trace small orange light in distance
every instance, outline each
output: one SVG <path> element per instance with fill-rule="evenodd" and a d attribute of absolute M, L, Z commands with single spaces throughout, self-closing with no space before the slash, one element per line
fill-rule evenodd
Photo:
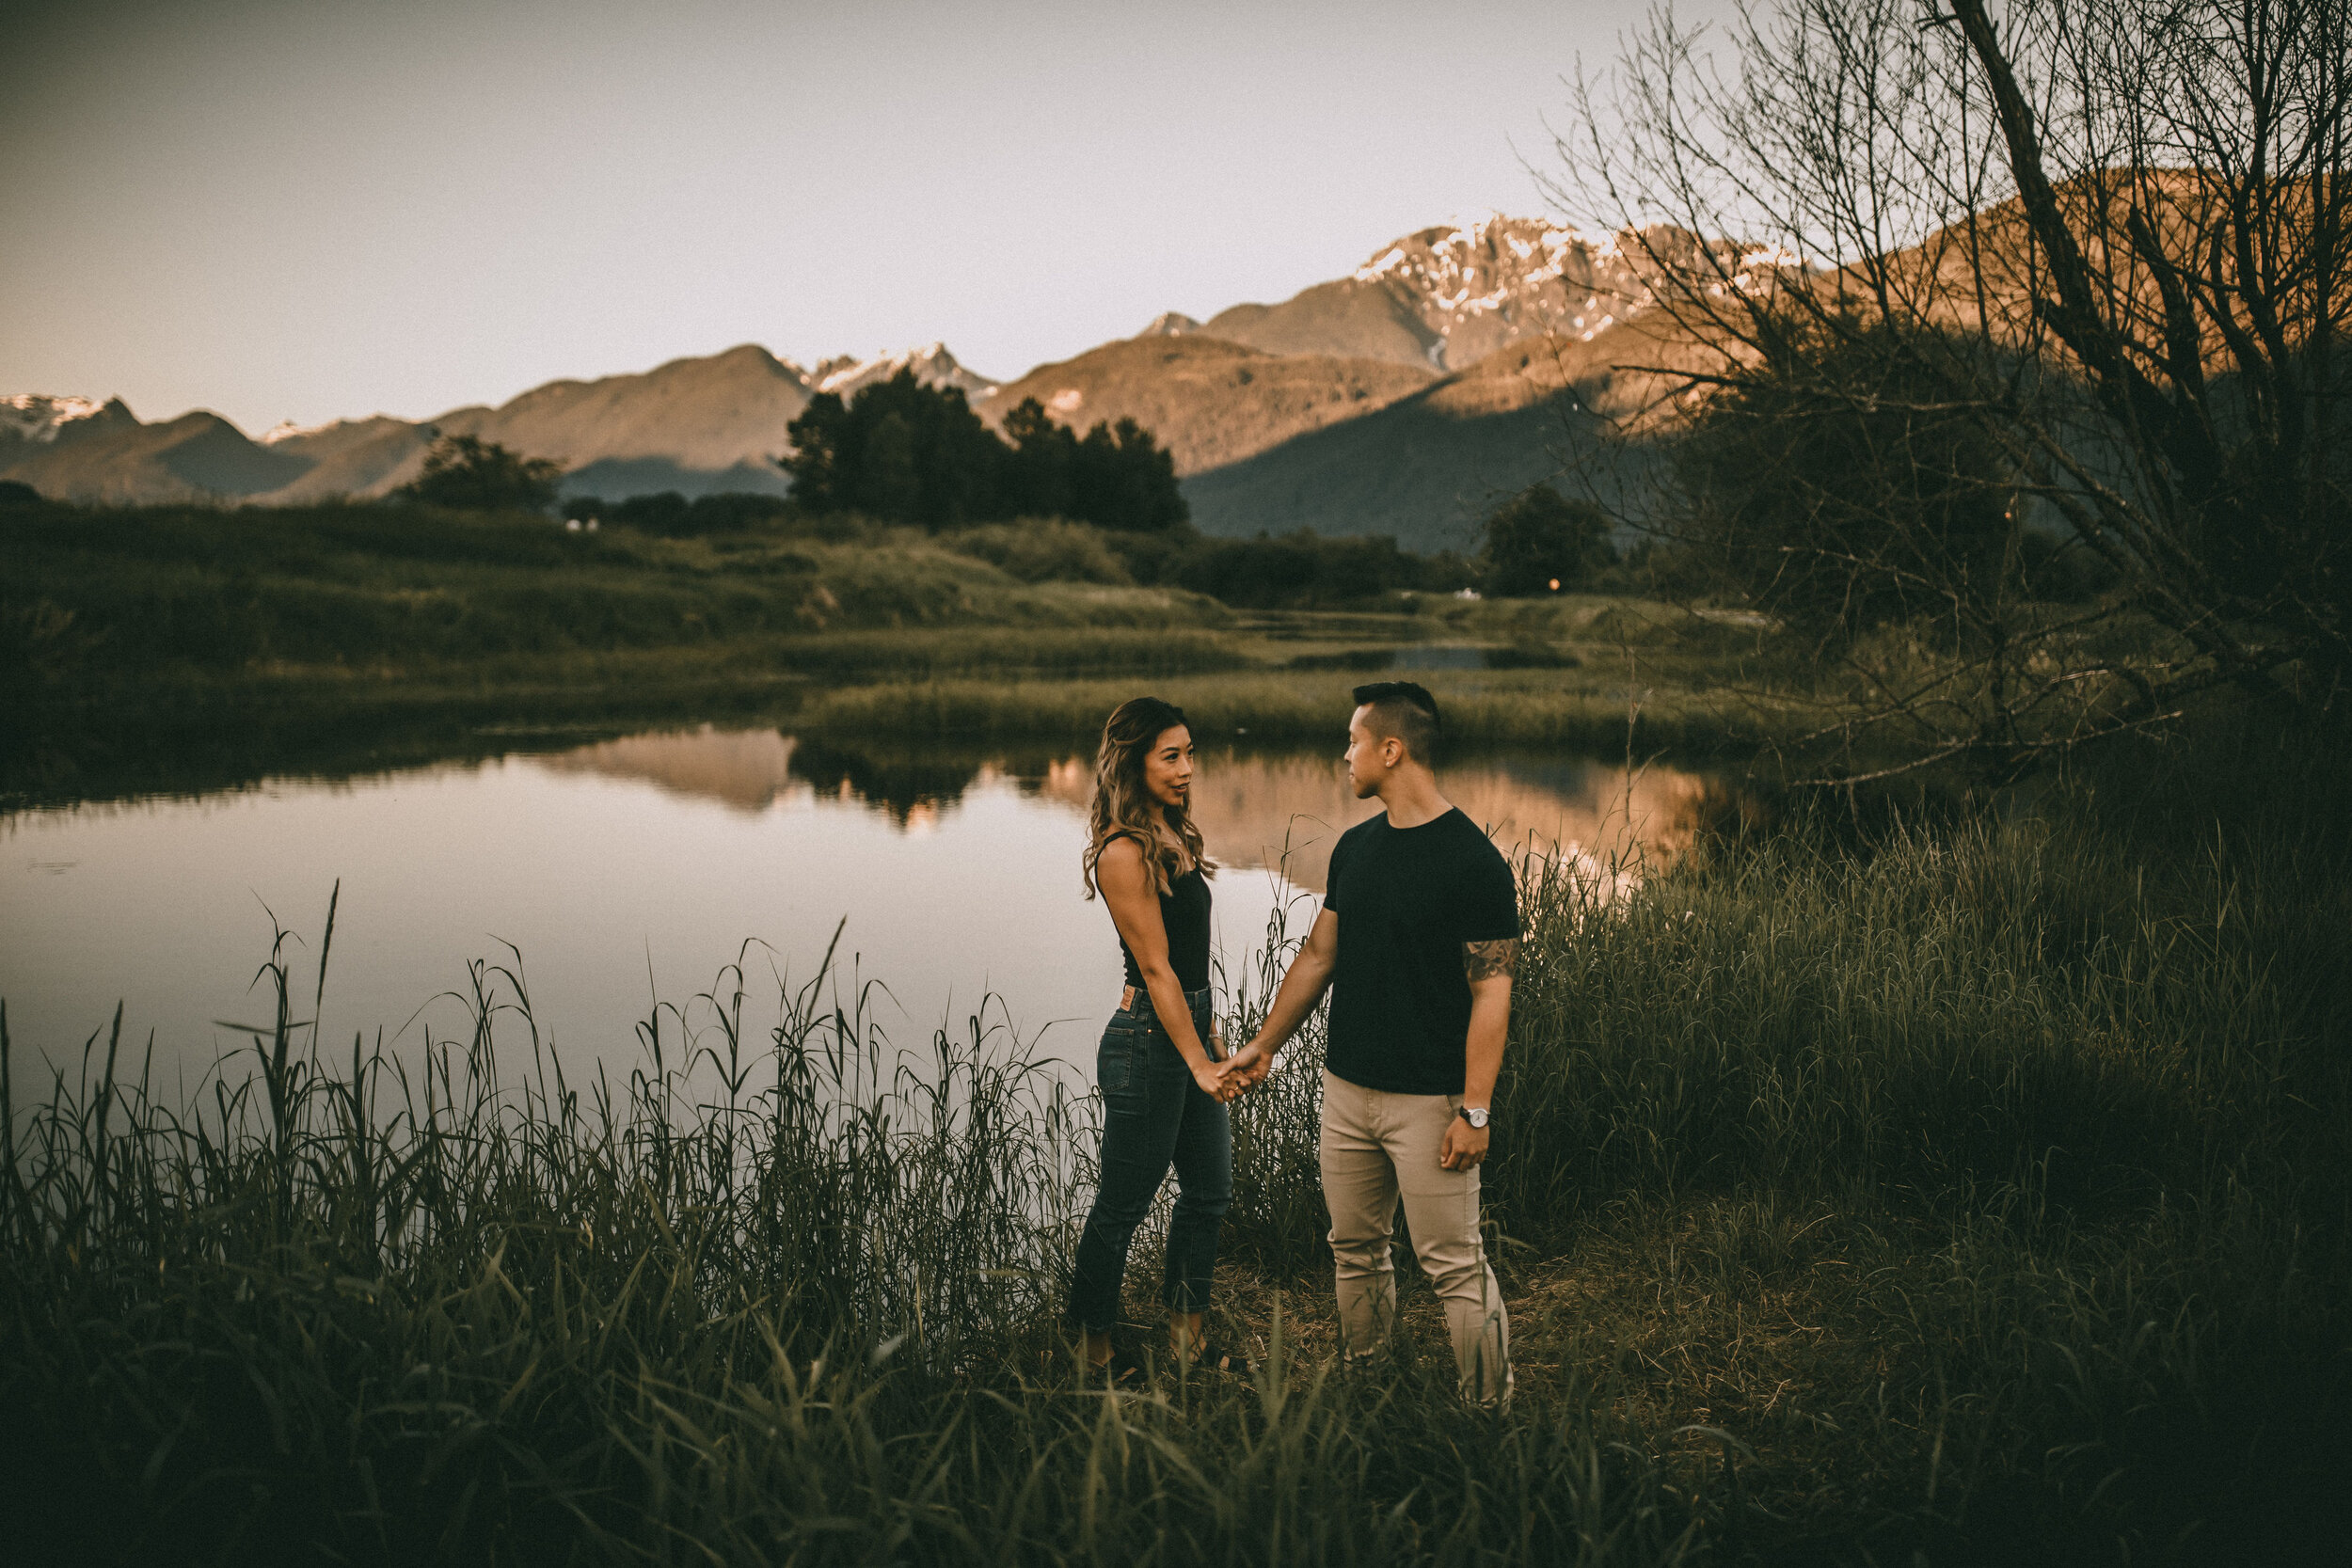
<path fill-rule="evenodd" d="M 1549 589 L 1554 592 L 1559 591 L 1561 585 L 1560 580 L 1556 578 L 1549 579 Z"/>

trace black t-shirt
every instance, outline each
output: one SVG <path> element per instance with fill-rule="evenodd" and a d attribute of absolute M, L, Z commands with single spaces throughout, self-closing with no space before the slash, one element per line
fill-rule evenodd
<path fill-rule="evenodd" d="M 1383 813 L 1345 832 L 1332 852 L 1326 907 L 1337 916 L 1338 949 L 1329 1016 L 1327 1067 L 1335 1075 L 1366 1088 L 1410 1094 L 1457 1094 L 1463 1091 L 1470 998 L 1462 944 L 1518 937 L 1517 892 L 1509 864 L 1484 833 L 1457 808 L 1428 822 L 1409 829 L 1393 829 Z"/>

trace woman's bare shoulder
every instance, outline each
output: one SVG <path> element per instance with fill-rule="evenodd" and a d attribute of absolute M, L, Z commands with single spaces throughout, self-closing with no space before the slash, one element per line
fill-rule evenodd
<path fill-rule="evenodd" d="M 1132 832 L 1122 832 L 1106 839 L 1096 857 L 1098 865 L 1124 870 L 1140 868 L 1144 864 L 1145 851 L 1138 835 Z"/>

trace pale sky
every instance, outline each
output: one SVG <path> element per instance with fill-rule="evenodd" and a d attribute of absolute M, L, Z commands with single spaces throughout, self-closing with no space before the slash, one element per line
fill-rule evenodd
<path fill-rule="evenodd" d="M 507 398 L 552 377 L 605 375 L 755 341 L 803 363 L 942 340 L 972 369 L 1003 379 L 1138 329 L 1163 309 L 1206 315 L 1344 274 L 1393 236 L 1452 217 L 1545 211 L 1528 164 L 1548 167 L 1577 61 L 1605 65 L 1645 0 L 1087 5 L 474 0 L 0 3 L 0 391 L 124 397 L 144 420 L 208 406 L 248 429 L 385 411 L 411 418 Z M 1713 0 L 1676 8 L 1685 20 L 1726 8 Z"/>

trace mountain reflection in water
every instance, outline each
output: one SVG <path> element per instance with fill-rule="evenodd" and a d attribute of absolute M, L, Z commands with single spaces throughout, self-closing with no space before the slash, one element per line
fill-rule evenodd
<path fill-rule="evenodd" d="M 1007 784 L 1084 813 L 1092 786 L 1090 758 L 856 747 L 771 731 L 726 731 L 706 726 L 692 731 L 635 736 L 538 757 L 541 768 L 633 780 L 755 813 L 824 800 L 863 803 L 910 832 L 926 832 L 971 788 Z M 1685 849 L 1704 825 L 1750 809 L 1740 796 L 1707 776 L 1653 767 L 1635 769 L 1574 757 L 1502 755 L 1470 758 L 1443 769 L 1442 785 L 1449 799 L 1508 849 L 1570 854 L 1597 869 L 1634 863 L 1655 865 Z M 1228 866 L 1278 868 L 1295 886 L 1320 894 L 1337 834 L 1377 811 L 1377 801 L 1355 800 L 1337 758 L 1225 750 L 1203 752 L 1198 758 L 1193 808 L 1214 857 Z"/>
<path fill-rule="evenodd" d="M 470 1025 L 460 1002 L 469 961 L 524 962 L 532 1021 L 501 1010 L 497 1026 L 528 1062 L 532 1033 L 577 1074 L 638 1061 L 643 1020 L 708 1019 L 691 1000 L 734 961 L 772 1012 L 778 976 L 803 984 L 829 951 L 845 982 L 878 980 L 891 1038 L 914 1048 L 944 1022 L 961 1034 L 987 993 L 1000 999 L 988 1014 L 1081 1065 L 1118 986 L 1119 950 L 1107 915 L 1079 887 L 1091 759 L 1068 748 L 966 750 L 706 727 L 345 775 L 269 778 L 250 786 L 0 815 L 0 985 L 20 1073 L 72 1062 L 123 1002 L 125 1046 L 155 1033 L 158 1083 L 199 1083 L 220 1050 L 252 1049 L 236 1021 L 258 1006 L 248 986 L 278 924 L 294 927 L 306 968 L 330 890 L 341 883 L 325 1029 L 343 1043 L 356 1032 L 409 1049 L 425 1031 L 463 1039 Z M 1197 809 L 1212 851 L 1227 869 L 1216 884 L 1214 929 L 1227 985 L 1248 981 L 1271 915 L 1323 889 L 1331 840 L 1374 808 L 1348 797 L 1333 756 L 1213 750 L 1199 757 Z M 1695 775 L 1525 754 L 1466 757 L 1444 772 L 1446 789 L 1508 848 L 1568 849 L 1581 871 L 1624 884 L 1606 861 L 1633 847 L 1652 864 L 1738 798 Z"/>
<path fill-rule="evenodd" d="M 773 730 L 724 731 L 707 725 L 693 731 L 632 736 L 535 757 L 537 765 L 559 773 L 589 773 L 652 784 L 669 793 L 712 800 L 746 812 L 761 812 L 796 788 L 805 794 L 806 785 L 792 777 L 790 766 L 797 746 L 794 738 Z"/>

